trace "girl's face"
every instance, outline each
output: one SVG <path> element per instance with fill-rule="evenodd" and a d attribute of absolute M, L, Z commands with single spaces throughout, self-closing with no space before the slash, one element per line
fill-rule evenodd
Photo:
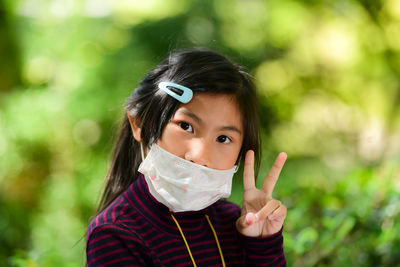
<path fill-rule="evenodd" d="M 157 143 L 160 147 L 177 156 L 195 163 L 214 169 L 222 170 L 232 168 L 236 162 L 243 142 L 243 125 L 240 111 L 233 96 L 229 95 L 201 93 L 195 95 L 189 103 L 181 105 L 177 110 L 163 131 L 162 136 Z"/>

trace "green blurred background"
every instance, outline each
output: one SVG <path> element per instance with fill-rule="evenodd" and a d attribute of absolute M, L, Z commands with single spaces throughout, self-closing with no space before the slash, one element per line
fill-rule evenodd
<path fill-rule="evenodd" d="M 400 8 L 400 0 L 302 0 L 209 0 L 0 0 L 0 266 L 81 266 L 85 265 L 84 240 L 85 232 L 100 195 L 125 100 L 144 75 L 174 49 L 204 46 L 217 50 L 246 67 L 257 80 L 263 132 L 263 158 L 259 183 L 267 172 L 278 152 L 286 151 L 289 157 L 275 190 L 275 197 L 287 204 L 288 212 L 284 232 L 286 254 L 289 266 L 391 266 L 400 264 Z M 241 175 L 235 179 L 232 201 L 241 202 Z"/>

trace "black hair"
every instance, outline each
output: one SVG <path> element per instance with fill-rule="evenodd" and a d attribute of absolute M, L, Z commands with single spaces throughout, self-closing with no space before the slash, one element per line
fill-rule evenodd
<path fill-rule="evenodd" d="M 200 93 L 225 94 L 233 96 L 237 103 L 242 117 L 244 133 L 243 143 L 239 155 L 239 159 L 244 159 L 245 152 L 252 149 L 255 153 L 256 174 L 258 171 L 261 157 L 259 124 L 256 91 L 251 76 L 238 65 L 217 52 L 202 48 L 196 48 L 171 53 L 167 58 L 146 75 L 128 99 L 125 106 L 126 111 L 140 124 L 141 131 L 140 133 L 143 145 L 148 147 L 160 139 L 164 128 L 170 120 L 181 103 L 158 88 L 158 82 L 172 82 L 191 88 L 195 96 Z M 106 185 L 99 204 L 98 213 L 105 208 L 119 195 L 127 189 L 132 182 L 136 180 L 139 174 L 138 168 L 142 160 L 140 150 L 140 143 L 135 140 L 133 136 L 128 116 L 125 113 L 119 136 L 114 149 L 111 165 L 107 175 Z"/>

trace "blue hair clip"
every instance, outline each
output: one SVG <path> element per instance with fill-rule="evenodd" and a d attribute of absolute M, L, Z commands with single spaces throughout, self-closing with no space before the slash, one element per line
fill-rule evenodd
<path fill-rule="evenodd" d="M 158 85 L 159 89 L 163 90 L 165 92 L 179 101 L 186 104 L 187 103 L 192 99 L 193 95 L 193 91 L 189 88 L 175 83 L 169 82 L 160 82 Z M 171 87 L 182 91 L 182 94 L 180 95 L 168 88 L 169 87 Z"/>

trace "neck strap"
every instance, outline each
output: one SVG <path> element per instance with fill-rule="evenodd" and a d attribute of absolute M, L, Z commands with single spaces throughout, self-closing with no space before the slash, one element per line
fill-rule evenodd
<path fill-rule="evenodd" d="M 205 216 L 210 227 L 213 233 L 220 255 L 222 263 L 222 266 L 224 267 L 226 266 L 225 263 L 223 255 L 219 242 L 216 232 L 210 220 L 208 215 L 205 215 Z M 172 218 L 176 224 L 182 237 L 185 244 L 190 257 L 192 261 L 194 267 L 196 267 L 196 263 L 195 262 L 188 244 L 181 228 L 178 222 L 175 218 L 172 213 L 170 213 Z"/>

